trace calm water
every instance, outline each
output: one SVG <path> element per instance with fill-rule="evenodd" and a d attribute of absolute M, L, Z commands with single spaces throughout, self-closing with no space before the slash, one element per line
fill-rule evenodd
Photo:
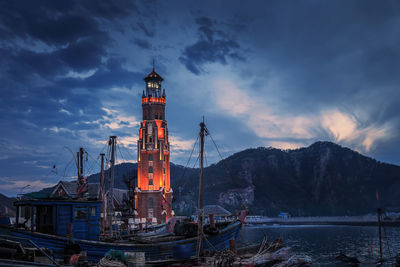
<path fill-rule="evenodd" d="M 335 259 L 339 252 L 343 252 L 348 255 L 357 256 L 362 262 L 371 259 L 372 257 L 379 258 L 379 241 L 376 227 L 338 226 L 246 226 L 241 231 L 238 242 L 238 245 L 249 243 L 260 242 L 266 234 L 270 241 L 279 237 L 283 237 L 284 244 L 292 248 L 295 253 L 308 255 L 312 257 L 315 266 L 323 265 L 324 266 L 348 266 L 344 263 L 340 262 Z M 388 258 L 395 255 L 400 252 L 400 228 L 396 227 L 387 227 L 382 231 L 383 241 L 383 248 L 384 258 Z M 394 266 L 392 261 L 385 264 L 385 266 Z M 373 249 L 371 254 L 371 244 Z M 388 249 L 389 244 L 390 253 Z"/>

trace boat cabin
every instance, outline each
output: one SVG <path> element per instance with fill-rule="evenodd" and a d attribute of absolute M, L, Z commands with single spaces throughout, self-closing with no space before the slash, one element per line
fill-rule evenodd
<path fill-rule="evenodd" d="M 16 226 L 21 227 L 36 232 L 61 236 L 69 236 L 80 239 L 95 240 L 99 240 L 100 228 L 100 223 L 101 201 L 94 200 L 52 199 L 24 199 L 15 202 L 16 210 Z"/>

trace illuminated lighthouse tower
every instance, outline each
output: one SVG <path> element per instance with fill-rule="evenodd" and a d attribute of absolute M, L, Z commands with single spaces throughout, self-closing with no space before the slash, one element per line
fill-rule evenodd
<path fill-rule="evenodd" d="M 161 87 L 162 77 L 156 73 L 153 66 L 153 70 L 144 80 L 146 83 L 146 89 L 143 93 L 142 98 L 142 104 L 143 120 L 140 127 L 138 145 L 138 170 L 137 187 L 135 190 L 135 208 L 141 221 L 164 223 L 168 218 L 172 216 L 172 190 L 170 187 L 170 147 L 168 137 L 167 123 L 165 119 L 165 114 L 166 98 L 165 91 Z"/>

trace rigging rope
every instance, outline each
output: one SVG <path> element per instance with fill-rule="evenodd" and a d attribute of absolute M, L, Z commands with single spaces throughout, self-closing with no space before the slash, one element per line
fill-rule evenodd
<path fill-rule="evenodd" d="M 223 159 L 221 154 L 212 136 L 210 132 L 208 130 L 208 135 L 209 135 L 221 159 L 221 161 L 225 169 L 232 180 L 233 182 L 234 180 L 234 179 L 230 171 L 229 170 L 228 166 L 226 164 L 225 160 Z"/>
<path fill-rule="evenodd" d="M 126 162 L 126 161 L 123 156 L 119 147 L 120 146 L 116 146 L 118 150 L 123 161 Z"/>
<path fill-rule="evenodd" d="M 75 156 L 75 155 L 72 151 L 71 149 L 66 146 L 64 146 L 64 149 L 67 149 L 72 155 L 73 159 L 75 162 L 75 166 L 78 166 L 78 160 Z"/>
<path fill-rule="evenodd" d="M 206 153 L 205 149 L 204 151 L 204 156 L 206 164 L 205 167 L 209 166 L 208 165 Z"/>
<path fill-rule="evenodd" d="M 184 176 L 186 172 L 187 167 L 189 164 L 193 153 L 199 139 L 199 136 L 198 136 L 194 144 L 188 160 L 186 166 L 185 165 L 183 173 L 180 179 L 182 179 Z"/>
<path fill-rule="evenodd" d="M 64 170 L 63 178 L 67 177 L 66 176 L 66 173 L 67 169 L 71 163 L 74 159 L 75 158 L 71 159 L 65 167 Z"/>
<path fill-rule="evenodd" d="M 88 168 L 86 168 L 86 173 L 87 177 L 88 175 L 92 170 L 95 163 L 97 163 L 98 167 L 101 168 L 101 166 L 98 162 L 99 157 L 100 159 L 100 154 L 95 160 L 87 151 L 87 154 L 93 161 L 90 167 Z"/>
<path fill-rule="evenodd" d="M 199 155 L 196 160 L 192 168 L 196 168 L 195 167 L 200 157 L 200 155 Z"/>
<path fill-rule="evenodd" d="M 136 157 L 133 157 L 131 153 L 130 153 L 128 149 L 123 146 L 122 145 L 122 149 L 124 149 L 126 153 L 127 153 L 130 158 L 134 159 Z"/>

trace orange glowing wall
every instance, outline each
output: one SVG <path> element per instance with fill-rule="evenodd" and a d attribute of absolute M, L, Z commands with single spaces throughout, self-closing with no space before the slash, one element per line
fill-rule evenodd
<path fill-rule="evenodd" d="M 142 150 L 140 154 L 140 161 L 138 161 L 138 187 L 141 191 L 150 190 L 158 190 L 163 186 L 166 190 L 170 190 L 170 174 L 169 153 L 164 152 L 164 158 L 160 159 L 158 151 L 146 151 Z M 152 155 L 152 161 L 149 161 L 149 156 Z M 153 180 L 152 185 L 149 184 L 150 180 Z M 152 170 L 152 173 L 149 171 L 151 166 Z M 165 167 L 165 173 L 163 172 Z"/>
<path fill-rule="evenodd" d="M 164 128 L 160 127 L 162 126 L 162 120 L 155 120 L 155 122 L 157 126 L 157 135 L 158 139 L 164 139 Z"/>
<path fill-rule="evenodd" d="M 158 103 L 156 102 L 160 103 L 164 103 L 165 105 L 166 101 L 165 98 L 159 97 L 148 97 L 146 98 L 142 98 L 142 104 L 145 103 L 153 102 Z"/>

